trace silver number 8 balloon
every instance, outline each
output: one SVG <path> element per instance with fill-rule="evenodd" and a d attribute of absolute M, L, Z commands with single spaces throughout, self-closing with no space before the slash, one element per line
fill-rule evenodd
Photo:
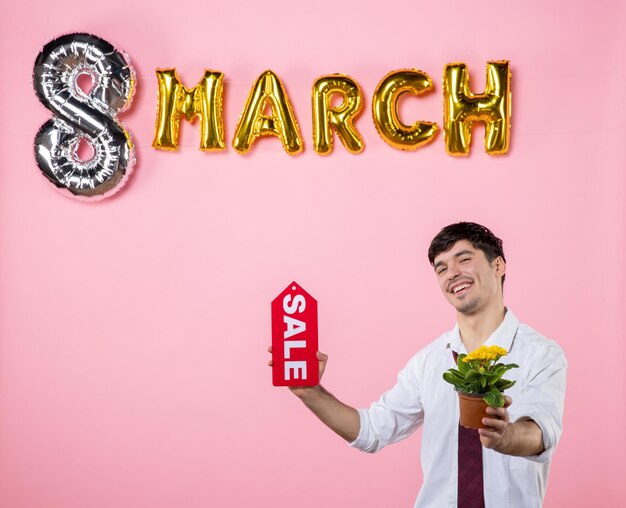
<path fill-rule="evenodd" d="M 63 192 L 82 199 L 100 199 L 111 195 L 123 186 L 131 172 L 134 161 L 134 152 L 130 134 L 117 119 L 117 114 L 127 109 L 130 105 L 135 87 L 136 77 L 127 55 L 117 50 L 108 42 L 91 34 L 78 33 L 61 36 L 47 43 L 36 58 L 33 74 L 34 85 L 38 98 L 46 108 L 53 112 L 54 116 L 41 127 L 35 138 L 35 156 L 41 172 Z M 77 153 L 81 141 L 88 143 L 92 149 L 92 156 L 87 160 L 82 160 Z M 92 88 L 86 93 L 77 83 L 81 75 L 87 75 L 92 80 Z"/>

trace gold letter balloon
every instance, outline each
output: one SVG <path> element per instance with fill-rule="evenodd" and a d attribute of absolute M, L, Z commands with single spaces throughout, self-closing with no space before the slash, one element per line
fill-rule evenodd
<path fill-rule="evenodd" d="M 81 199 L 98 200 L 113 194 L 123 186 L 131 173 L 135 158 L 130 134 L 116 116 L 130 107 L 136 81 L 135 73 L 127 55 L 117 50 L 108 42 L 96 36 L 85 33 L 74 33 L 61 36 L 47 43 L 36 58 L 33 73 L 35 91 L 42 104 L 53 113 L 53 117 L 42 126 L 36 136 L 34 145 L 36 160 L 41 171 L 62 193 Z M 92 150 L 92 155 L 86 159 L 78 155 L 80 142 L 88 143 Z M 92 85 L 87 92 L 77 82 L 84 74 L 90 78 Z"/>
<path fill-rule="evenodd" d="M 471 129 L 473 121 L 480 121 L 485 122 L 485 146 L 486 152 L 492 155 L 507 153 L 509 144 L 511 109 L 510 71 L 508 61 L 488 61 L 487 66 L 486 88 L 483 94 L 475 95 L 471 93 L 469 85 L 469 77 L 465 63 L 456 63 L 446 65 L 443 76 L 444 84 L 444 132 L 447 153 L 456 156 L 463 156 L 469 153 L 471 138 Z"/>
<path fill-rule="evenodd" d="M 331 127 L 335 130 L 344 147 L 351 153 L 359 153 L 363 150 L 364 144 L 362 139 L 354 124 L 356 118 L 361 112 L 363 99 L 359 85 L 349 77 L 339 74 L 319 77 L 314 83 L 312 93 L 313 134 L 314 144 L 314 150 L 321 155 L 329 154 L 333 149 L 333 135 Z M 343 101 L 337 107 L 331 104 L 334 95 L 339 95 Z"/>
<path fill-rule="evenodd" d="M 222 116 L 223 76 L 221 72 L 206 70 L 204 76 L 198 84 L 190 90 L 183 85 L 177 75 L 175 69 L 156 70 L 158 85 L 158 101 L 156 125 L 153 146 L 159 149 L 174 150 L 178 148 L 180 118 L 183 114 L 188 121 L 193 121 L 196 117 L 200 117 L 201 133 L 200 150 L 216 151 L 225 149 L 223 121 Z"/>
<path fill-rule="evenodd" d="M 372 104 L 372 112 L 375 125 L 382 139 L 392 147 L 403 150 L 414 150 L 432 141 L 438 130 L 436 123 L 417 121 L 411 126 L 407 126 L 400 121 L 398 113 L 398 102 L 401 96 L 406 93 L 418 96 L 428 92 L 432 89 L 432 82 L 428 75 L 418 70 L 412 69 L 405 69 L 392 72 L 386 75 L 378 85 L 374 93 Z"/>
<path fill-rule="evenodd" d="M 273 135 L 279 137 L 285 150 L 291 155 L 296 154 L 303 150 L 303 145 L 297 122 L 288 97 L 280 80 L 272 71 L 268 70 L 259 77 L 253 86 L 247 99 L 236 129 L 233 141 L 233 147 L 240 153 L 244 154 L 248 152 L 252 144 L 258 136 Z M 271 108 L 271 114 L 265 115 L 266 108 Z"/>

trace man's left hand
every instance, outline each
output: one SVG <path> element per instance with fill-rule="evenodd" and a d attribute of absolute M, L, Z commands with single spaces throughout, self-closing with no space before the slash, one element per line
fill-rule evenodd
<path fill-rule="evenodd" d="M 491 416 L 483 418 L 482 422 L 489 428 L 479 429 L 479 433 L 481 442 L 484 447 L 500 451 L 506 447 L 507 433 L 510 425 L 509 420 L 509 414 L 507 408 L 511 405 L 512 401 L 511 397 L 505 396 L 505 405 L 501 408 L 487 407 L 486 412 Z"/>

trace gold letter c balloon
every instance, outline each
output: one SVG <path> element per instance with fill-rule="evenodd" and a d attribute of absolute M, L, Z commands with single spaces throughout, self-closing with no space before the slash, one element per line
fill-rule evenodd
<path fill-rule="evenodd" d="M 418 121 L 411 126 L 404 125 L 400 120 L 398 114 L 398 102 L 401 95 L 407 93 L 418 96 L 429 91 L 432 87 L 432 83 L 428 75 L 416 69 L 404 69 L 388 73 L 378 85 L 374 93 L 372 104 L 373 119 L 377 130 L 384 141 L 394 148 L 405 150 L 414 150 L 432 141 L 438 129 L 436 123 Z"/>
<path fill-rule="evenodd" d="M 456 156 L 463 156 L 469 153 L 471 138 L 471 129 L 473 121 L 482 121 L 486 123 L 485 134 L 485 150 L 491 155 L 507 153 L 509 142 L 511 108 L 510 73 L 508 61 L 489 61 L 487 65 L 486 89 L 482 95 L 476 95 L 472 94 L 469 87 L 469 77 L 465 63 L 447 64 L 444 70 L 444 134 L 446 142 L 446 149 L 449 154 Z"/>

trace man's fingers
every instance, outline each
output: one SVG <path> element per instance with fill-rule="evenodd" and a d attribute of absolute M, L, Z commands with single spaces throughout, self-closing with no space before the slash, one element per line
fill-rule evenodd
<path fill-rule="evenodd" d="M 491 448 L 495 445 L 494 442 L 496 442 L 502 437 L 498 433 L 492 430 L 482 428 L 478 429 L 482 444 L 487 447 Z"/>
<path fill-rule="evenodd" d="M 483 437 L 492 439 L 496 439 L 498 436 L 498 434 L 492 430 L 487 428 L 479 428 L 478 431 L 480 436 Z"/>
<path fill-rule="evenodd" d="M 500 432 L 504 431 L 508 423 L 502 420 L 489 418 L 483 418 L 482 423 L 487 426 Z"/>
<path fill-rule="evenodd" d="M 325 354 L 319 351 L 316 353 L 318 361 L 323 362 L 321 363 L 326 363 L 328 359 L 328 355 Z M 269 360 L 268 362 L 268 366 L 272 367 L 273 365 L 273 360 Z M 272 354 L 272 346 L 268 346 L 267 351 Z"/>
<path fill-rule="evenodd" d="M 505 422 L 509 422 L 509 414 L 506 408 L 500 408 L 488 407 L 486 410 L 487 414 L 488 414 Z"/>
<path fill-rule="evenodd" d="M 509 415 L 507 407 L 511 405 L 512 401 L 511 397 L 505 397 L 505 406 L 500 408 L 489 407 L 485 410 L 489 416 L 482 419 L 482 423 L 488 428 L 479 429 L 479 433 L 481 442 L 485 447 L 497 450 L 503 439 L 509 425 Z"/>

